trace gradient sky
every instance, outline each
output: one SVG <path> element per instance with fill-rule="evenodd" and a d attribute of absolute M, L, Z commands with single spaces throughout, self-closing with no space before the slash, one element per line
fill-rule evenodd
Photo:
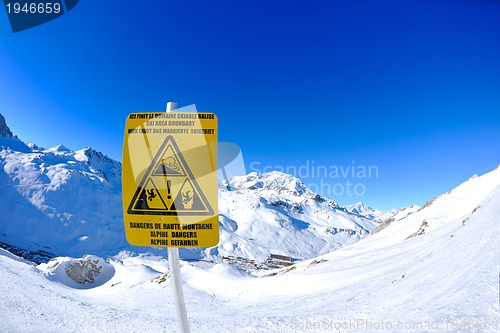
<path fill-rule="evenodd" d="M 241 147 L 247 171 L 310 165 L 303 182 L 323 186 L 322 193 L 344 205 L 361 201 L 371 206 L 383 209 L 418 204 L 451 189 L 473 175 L 488 172 L 500 164 L 500 2 L 491 0 L 347 1 L 81 1 L 72 11 L 44 25 L 15 34 L 11 32 L 5 9 L 0 9 L 0 111 L 13 131 L 22 139 L 46 147 L 62 144 L 74 150 L 89 146 L 120 161 L 125 120 L 129 113 L 141 111 L 163 111 L 167 101 L 175 101 L 181 106 L 195 103 L 199 111 L 213 111 L 219 116 L 219 141 L 234 142 Z M 329 169 L 377 167 L 378 173 L 369 177 L 318 177 L 312 175 L 312 163 Z M 347 181 L 363 190 L 363 195 L 347 195 Z"/>

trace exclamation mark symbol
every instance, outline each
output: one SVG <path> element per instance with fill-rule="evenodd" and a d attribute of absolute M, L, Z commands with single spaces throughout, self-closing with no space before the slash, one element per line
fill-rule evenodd
<path fill-rule="evenodd" d="M 170 215 L 177 215 L 174 201 L 173 197 L 171 193 L 171 180 L 167 180 L 167 189 L 168 193 L 167 195 L 167 199 L 168 205 L 171 207 L 167 210 L 170 210 Z"/>
<path fill-rule="evenodd" d="M 167 180 L 167 189 L 168 193 L 167 198 L 169 200 L 171 200 L 172 196 L 171 195 L 171 180 Z"/>

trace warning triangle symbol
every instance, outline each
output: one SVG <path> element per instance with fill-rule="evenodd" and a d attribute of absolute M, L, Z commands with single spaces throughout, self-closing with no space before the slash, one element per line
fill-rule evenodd
<path fill-rule="evenodd" d="M 174 201 L 178 211 L 184 211 L 188 210 L 203 211 L 207 209 L 200 195 L 196 189 L 188 178 L 186 178 L 183 184 Z"/>
<path fill-rule="evenodd" d="M 142 211 L 167 209 L 167 207 L 154 183 L 152 179 L 148 179 L 145 185 L 141 190 L 140 194 L 135 202 L 134 209 Z"/>
<path fill-rule="evenodd" d="M 176 155 L 173 150 L 172 146 L 168 145 L 163 155 L 156 164 L 155 169 L 153 173 L 154 176 L 184 176 L 186 175 L 182 167 L 182 163 L 178 159 Z"/>
<path fill-rule="evenodd" d="M 198 183 L 192 173 L 175 141 L 172 136 L 168 136 L 161 146 L 140 182 L 131 201 L 127 210 L 128 214 L 157 215 L 183 215 L 188 216 L 209 215 L 213 215 L 213 210 Z"/>

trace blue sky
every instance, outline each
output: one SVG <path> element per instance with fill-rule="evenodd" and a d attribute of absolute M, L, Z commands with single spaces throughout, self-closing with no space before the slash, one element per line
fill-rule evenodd
<path fill-rule="evenodd" d="M 0 10 L 0 105 L 10 127 L 22 139 L 47 147 L 63 144 L 74 150 L 89 146 L 120 161 L 125 117 L 130 113 L 140 111 L 163 111 L 167 101 L 176 101 L 181 106 L 195 103 L 199 111 L 213 111 L 219 116 L 219 141 L 234 142 L 241 147 L 248 171 L 261 170 L 268 166 L 283 169 L 315 164 L 331 170 L 376 167 L 377 174 L 351 177 L 313 176 L 311 168 L 303 179 L 306 184 L 324 185 L 322 193 L 343 204 L 362 201 L 371 206 L 384 209 L 422 203 L 454 187 L 475 173 L 482 174 L 495 168 L 500 161 L 500 2 L 491 0 L 345 1 L 109 1 L 82 1 L 71 11 L 59 18 L 36 28 L 12 34 L 5 10 Z M 357 186 L 357 194 L 348 195 L 348 183 Z"/>

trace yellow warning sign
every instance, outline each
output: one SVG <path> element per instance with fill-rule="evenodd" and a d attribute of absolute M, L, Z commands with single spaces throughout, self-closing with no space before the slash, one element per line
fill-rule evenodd
<path fill-rule="evenodd" d="M 171 247 L 206 247 L 215 246 L 219 240 L 217 205 L 217 117 L 212 113 L 194 113 L 170 112 L 168 113 L 135 113 L 128 116 L 126 124 L 123 157 L 122 182 L 125 229 L 128 242 L 133 245 Z"/>

